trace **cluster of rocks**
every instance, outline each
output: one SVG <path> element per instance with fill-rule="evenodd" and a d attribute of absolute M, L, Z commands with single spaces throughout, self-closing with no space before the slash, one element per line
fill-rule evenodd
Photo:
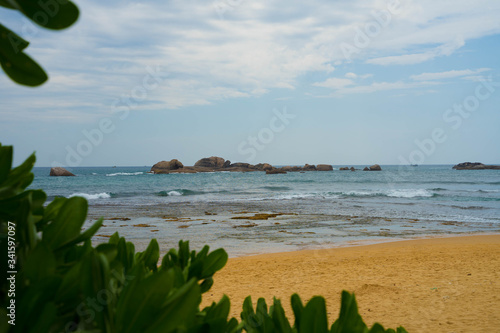
<path fill-rule="evenodd" d="M 253 164 L 245 163 L 233 163 L 220 157 L 213 156 L 211 157 L 203 158 L 197 161 L 194 166 L 184 166 L 181 162 L 176 159 L 169 161 L 162 161 L 157 163 L 151 168 L 151 172 L 157 174 L 180 173 L 212 172 L 217 171 L 243 172 L 264 171 L 268 174 L 281 174 L 289 172 L 322 171 L 332 171 L 333 169 L 332 165 L 322 164 L 314 165 L 306 164 L 302 167 L 298 166 L 286 166 L 278 168 L 266 163 Z M 369 168 L 364 168 L 372 171 L 381 170 L 380 165 L 374 165 Z"/>
<path fill-rule="evenodd" d="M 453 165 L 453 169 L 460 170 L 478 170 L 495 169 L 500 170 L 500 166 L 494 165 L 485 165 L 482 163 L 477 162 L 473 163 L 469 162 L 463 162 L 465 163 L 460 163 L 454 166 Z"/>
<path fill-rule="evenodd" d="M 325 164 L 321 164 L 315 165 L 306 164 L 302 167 L 298 166 L 285 166 L 280 168 L 276 168 L 274 167 L 270 170 L 266 170 L 267 175 L 268 174 L 281 174 L 289 172 L 295 172 L 316 171 L 332 171 L 333 167 L 330 165 Z"/>
<path fill-rule="evenodd" d="M 162 161 L 157 163 L 151 168 L 151 172 L 156 174 L 175 173 L 193 173 L 204 172 L 225 171 L 240 172 L 263 171 L 272 170 L 274 167 L 267 163 L 262 163 L 254 165 L 247 163 L 233 163 L 220 157 L 212 156 L 213 157 L 203 158 L 197 161 L 194 166 L 185 166 L 179 161 L 175 159 L 168 161 Z"/>
<path fill-rule="evenodd" d="M 382 170 L 380 166 L 381 165 L 375 164 L 369 167 L 366 167 L 362 170 L 365 171 L 380 171 Z M 355 171 L 360 169 L 356 169 L 353 167 L 342 167 L 338 169 L 341 171 Z"/>

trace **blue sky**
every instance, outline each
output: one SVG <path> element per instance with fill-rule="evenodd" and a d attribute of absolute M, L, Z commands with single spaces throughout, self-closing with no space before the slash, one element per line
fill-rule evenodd
<path fill-rule="evenodd" d="M 2 72 L 0 76 L 0 143 L 14 145 L 16 164 L 36 150 L 39 166 L 70 166 L 151 165 L 161 160 L 176 158 L 189 166 L 204 156 L 220 156 L 235 162 L 283 164 L 453 164 L 466 161 L 500 163 L 500 34 L 500 1 L 364 1 L 252 1 L 248 0 L 182 1 L 87 1 L 76 2 L 82 12 L 79 21 L 68 30 L 57 32 L 40 29 L 14 12 L 0 8 L 0 21 L 32 43 L 26 51 L 45 68 L 51 78 L 43 87 L 33 89 L 15 85 Z"/>

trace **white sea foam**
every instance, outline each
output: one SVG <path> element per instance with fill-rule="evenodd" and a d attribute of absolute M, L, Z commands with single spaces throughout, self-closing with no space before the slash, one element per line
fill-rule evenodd
<path fill-rule="evenodd" d="M 106 176 L 125 176 L 140 175 L 144 173 L 142 172 L 137 172 L 129 173 L 121 172 L 117 172 L 119 173 L 106 174 Z"/>
<path fill-rule="evenodd" d="M 111 195 L 107 193 L 103 192 L 103 193 L 94 194 L 80 193 L 75 193 L 70 195 L 69 197 L 71 197 L 78 196 L 83 197 L 88 200 L 102 199 L 106 199 L 111 198 Z"/>
<path fill-rule="evenodd" d="M 170 196 L 180 196 L 184 195 L 182 193 L 178 191 L 173 190 L 171 191 L 170 191 L 167 193 L 169 197 Z"/>
<path fill-rule="evenodd" d="M 274 199 L 280 200 L 284 200 L 299 199 L 303 198 L 314 197 L 318 195 L 316 194 L 308 193 L 305 193 L 301 194 L 284 194 L 274 197 Z"/>
<path fill-rule="evenodd" d="M 402 189 L 398 190 L 390 190 L 387 194 L 387 196 L 392 197 L 408 198 L 419 197 L 432 197 L 434 193 L 427 191 L 429 190 L 421 189 Z"/>
<path fill-rule="evenodd" d="M 382 192 L 364 191 L 347 191 L 349 192 L 345 192 L 342 194 L 349 196 L 370 196 L 374 196 L 383 195 L 383 193 Z"/>

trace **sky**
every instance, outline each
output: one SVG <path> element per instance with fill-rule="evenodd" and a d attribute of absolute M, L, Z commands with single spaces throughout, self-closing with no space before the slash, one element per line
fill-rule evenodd
<path fill-rule="evenodd" d="M 360 0 L 344 1 L 244 0 L 100 1 L 75 1 L 81 12 L 79 20 L 71 28 L 61 31 L 50 31 L 38 27 L 16 12 L 0 7 L 0 22 L 31 42 L 26 52 L 44 67 L 50 78 L 42 87 L 32 88 L 17 85 L 0 71 L 0 143 L 14 146 L 16 165 L 35 151 L 38 166 L 150 166 L 161 160 L 177 159 L 186 165 L 192 165 L 201 157 L 218 156 L 236 162 L 304 165 L 321 163 L 338 165 L 405 164 L 453 164 L 468 161 L 500 165 L 500 1 Z"/>

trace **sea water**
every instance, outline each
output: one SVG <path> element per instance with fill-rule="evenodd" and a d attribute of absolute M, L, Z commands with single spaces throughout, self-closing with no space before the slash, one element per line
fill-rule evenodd
<path fill-rule="evenodd" d="M 80 196 L 89 200 L 89 223 L 100 217 L 105 217 L 105 225 L 95 237 L 95 241 L 106 241 L 106 237 L 116 231 L 138 244 L 139 249 L 145 247 L 151 238 L 157 238 L 165 248 L 173 246 L 180 239 L 189 239 L 197 247 L 206 243 L 214 247 L 224 246 L 231 255 L 338 246 L 396 239 L 442 235 L 500 231 L 500 170 L 453 170 L 451 165 L 427 165 L 418 167 L 404 166 L 382 166 L 383 171 L 340 171 L 337 166 L 334 171 L 320 172 L 292 172 L 285 174 L 267 175 L 263 172 L 222 172 L 187 174 L 149 174 L 149 167 L 83 167 L 70 169 L 77 177 L 49 177 L 49 168 L 34 168 L 35 179 L 31 187 L 44 189 L 50 198 Z M 264 220 L 244 219 L 259 213 L 278 213 L 283 214 Z"/>

